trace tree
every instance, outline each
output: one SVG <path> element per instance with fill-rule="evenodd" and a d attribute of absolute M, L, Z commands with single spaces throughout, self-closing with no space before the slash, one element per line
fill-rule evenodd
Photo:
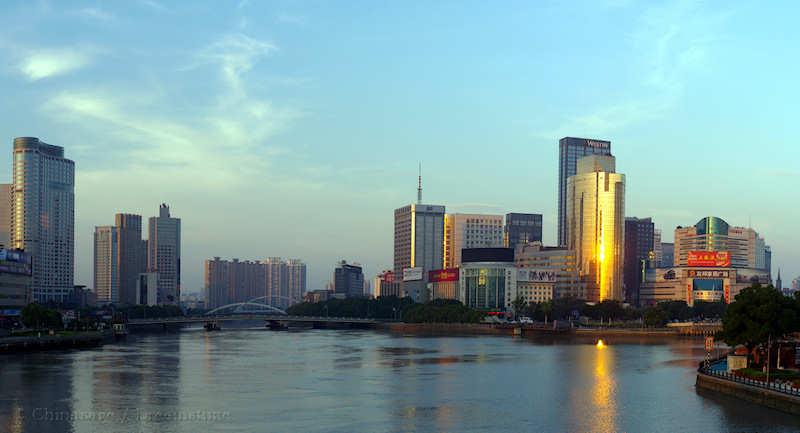
<path fill-rule="evenodd" d="M 57 311 L 52 309 L 46 308 L 36 303 L 32 303 L 24 307 L 21 313 L 21 317 L 22 321 L 27 327 L 39 329 L 42 328 L 61 329 L 63 325 L 61 314 Z"/>
<path fill-rule="evenodd" d="M 798 302 L 785 296 L 772 286 L 764 287 L 756 284 L 741 291 L 727 308 L 723 317 L 723 328 L 721 335 L 724 341 L 731 346 L 742 344 L 746 346 L 750 352 L 757 346 L 765 343 L 770 339 L 778 339 L 792 332 L 800 330 L 800 312 L 798 308 Z"/>
<path fill-rule="evenodd" d="M 527 306 L 527 302 L 519 293 L 514 301 L 512 301 L 512 305 L 515 315 L 519 315 L 525 310 Z"/>
<path fill-rule="evenodd" d="M 668 313 L 658 306 L 647 307 L 643 312 L 642 317 L 645 326 L 652 327 L 659 327 L 664 325 L 668 320 Z"/>

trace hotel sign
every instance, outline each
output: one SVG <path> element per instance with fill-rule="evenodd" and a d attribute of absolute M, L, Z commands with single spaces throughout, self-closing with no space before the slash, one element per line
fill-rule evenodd
<path fill-rule="evenodd" d="M 690 267 L 730 267 L 731 261 L 729 252 L 725 251 L 713 252 L 715 251 L 688 251 L 687 264 Z"/>
<path fill-rule="evenodd" d="M 557 280 L 557 275 L 555 271 L 536 269 L 530 269 L 525 268 L 517 270 L 517 281 L 520 282 L 551 283 L 555 283 Z"/>
<path fill-rule="evenodd" d="M 444 269 L 432 271 L 429 272 L 429 282 L 454 282 L 459 280 L 459 268 L 451 268 L 447 269 Z"/>
<path fill-rule="evenodd" d="M 688 270 L 686 275 L 690 278 L 707 279 L 726 279 L 730 277 L 730 272 L 726 270 Z"/>

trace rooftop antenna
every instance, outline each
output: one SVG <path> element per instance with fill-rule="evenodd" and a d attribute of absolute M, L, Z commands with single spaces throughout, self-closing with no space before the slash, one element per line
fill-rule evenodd
<path fill-rule="evenodd" d="M 418 184 L 417 199 L 417 204 L 421 204 L 422 202 L 422 186 L 421 167 L 421 163 L 420 161 L 419 166 Z"/>

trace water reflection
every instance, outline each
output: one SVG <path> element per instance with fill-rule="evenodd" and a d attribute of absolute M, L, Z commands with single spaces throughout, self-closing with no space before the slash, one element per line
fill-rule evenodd
<path fill-rule="evenodd" d="M 615 352 L 613 348 L 605 347 L 599 347 L 594 352 L 595 361 L 594 376 L 594 383 L 592 393 L 594 406 L 589 412 L 589 419 L 595 423 L 591 430 L 596 431 L 610 432 L 617 431 L 616 424 L 617 411 L 616 404 L 617 399 L 616 394 L 616 384 L 613 371 L 614 357 Z"/>

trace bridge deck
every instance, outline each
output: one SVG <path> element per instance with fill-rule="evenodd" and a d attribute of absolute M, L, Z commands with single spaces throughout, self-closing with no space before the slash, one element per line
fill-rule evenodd
<path fill-rule="evenodd" d="M 202 316 L 158 318 L 131 319 L 127 322 L 128 326 L 179 324 L 204 323 L 226 321 L 250 320 L 304 323 L 332 323 L 355 324 L 375 324 L 379 322 L 374 319 L 339 317 L 294 316 L 284 315 L 271 315 L 242 314 L 238 315 Z"/>

